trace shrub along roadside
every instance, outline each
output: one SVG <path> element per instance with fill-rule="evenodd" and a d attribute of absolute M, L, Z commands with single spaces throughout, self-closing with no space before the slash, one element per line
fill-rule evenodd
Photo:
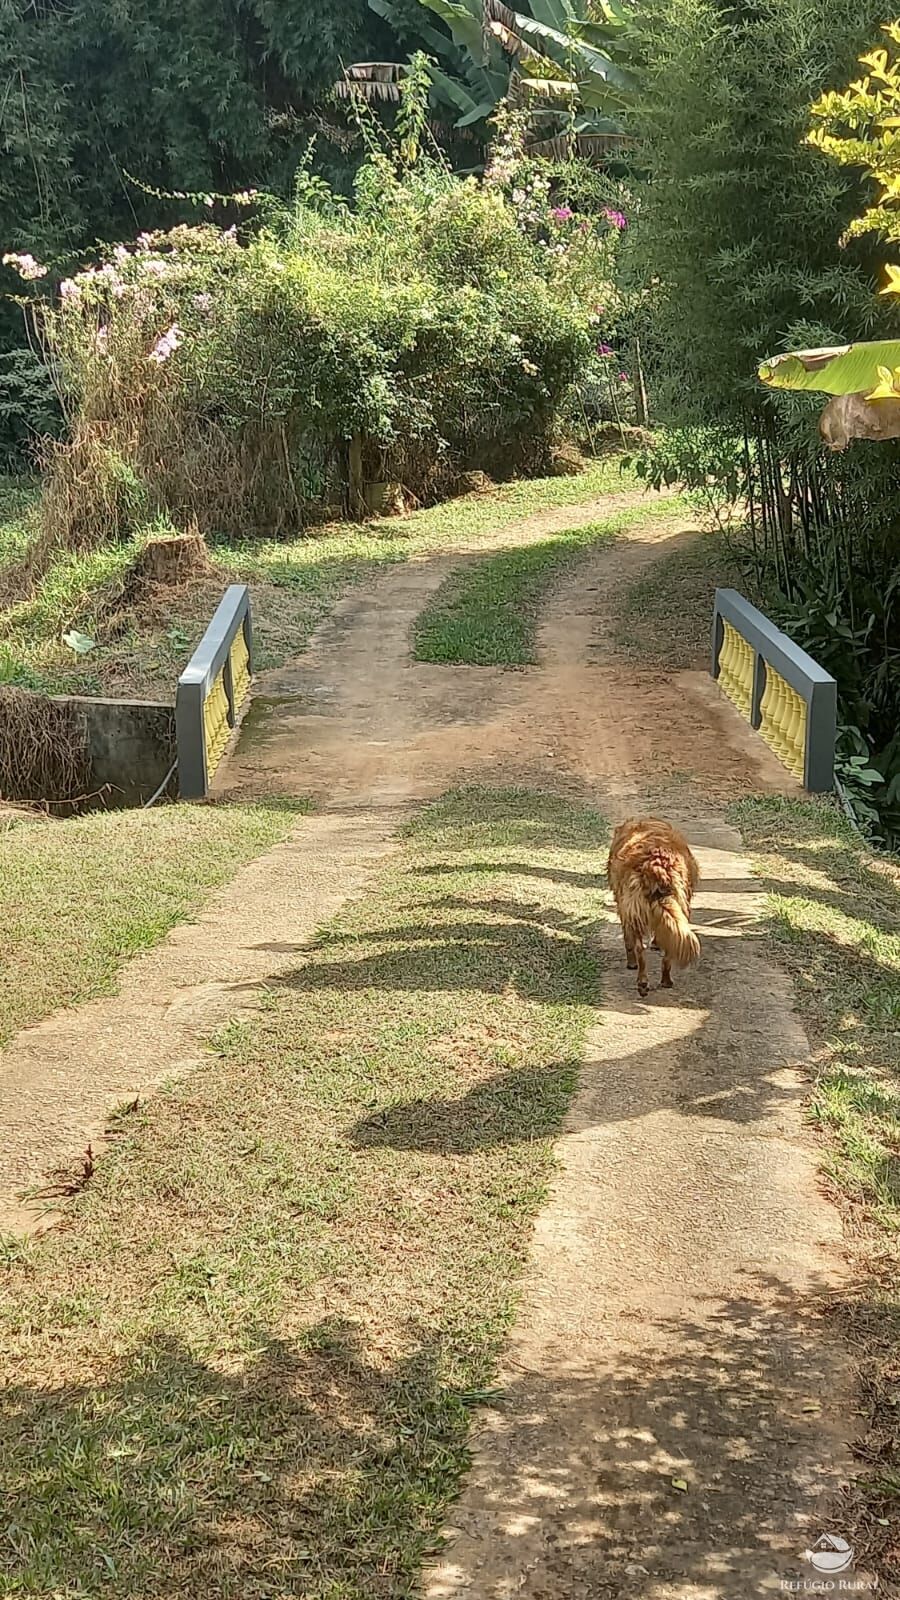
<path fill-rule="evenodd" d="M 420 501 L 440 498 L 471 468 L 505 473 L 546 470 L 563 401 L 592 348 L 588 312 L 556 284 L 558 257 L 523 231 L 515 208 L 497 188 L 454 177 L 439 163 L 422 158 L 411 168 L 374 154 L 358 175 L 354 209 L 301 173 L 294 209 L 278 213 L 268 201 L 269 226 L 243 244 L 233 229 L 183 226 L 104 251 L 95 265 L 63 282 L 57 302 L 39 296 L 27 303 L 66 391 L 71 437 L 49 447 L 44 509 L 46 540 L 73 548 L 125 538 L 148 516 L 163 512 L 179 523 L 194 517 L 205 533 L 240 527 L 248 533 L 277 534 L 308 524 L 328 506 L 361 510 L 366 484 L 402 483 Z M 583 252 L 611 226 L 603 219 L 559 248 Z"/>
<path fill-rule="evenodd" d="M 0 1325 L 10 1385 L 0 1427 L 0 1474 L 6 1510 L 0 1548 L 9 1583 L 32 1593 L 85 1589 L 110 1599 L 153 1589 L 207 1600 L 258 1600 L 300 1586 L 307 1600 L 408 1593 L 467 1465 L 469 1410 L 491 1385 L 498 1350 L 510 1323 L 532 1221 L 552 1169 L 552 1140 L 565 1110 L 598 991 L 588 937 L 600 895 L 576 886 L 578 874 L 596 874 L 600 819 L 543 795 L 475 790 L 450 795 L 416 819 L 409 844 L 371 893 L 331 924 L 255 1019 L 225 1034 L 217 1057 L 131 1118 L 75 1206 L 71 1228 L 11 1254 L 0 1301 Z"/>
<path fill-rule="evenodd" d="M 896 1573 L 900 1559 L 900 1414 L 897 1406 L 900 1353 L 900 862 L 869 853 L 833 805 L 768 798 L 740 802 L 732 813 L 755 860 L 767 894 L 766 927 L 780 961 L 793 975 L 798 1003 L 813 1045 L 813 1084 L 808 1112 L 823 1134 L 823 1163 L 834 1195 L 847 1214 L 848 1236 L 864 1270 L 841 1310 L 854 1351 L 860 1355 L 866 1432 L 860 1446 L 861 1476 L 853 1481 L 840 1531 L 854 1543 L 858 1565 Z"/>

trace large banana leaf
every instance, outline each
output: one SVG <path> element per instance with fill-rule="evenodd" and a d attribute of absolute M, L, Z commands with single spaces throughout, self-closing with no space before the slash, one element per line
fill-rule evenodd
<path fill-rule="evenodd" d="M 790 353 L 771 357 L 759 366 L 759 378 L 771 388 L 820 392 L 836 396 L 862 394 L 869 396 L 883 385 L 885 372 L 892 375 L 900 366 L 900 340 L 888 340 Z"/>
<path fill-rule="evenodd" d="M 627 75 L 602 51 L 578 38 L 574 33 L 564 33 L 533 19 L 517 14 L 516 27 L 521 37 L 572 73 L 578 80 L 598 78 L 605 84 L 611 83 L 624 88 L 628 81 Z"/>
<path fill-rule="evenodd" d="M 476 61 L 484 62 L 484 29 L 480 0 L 435 0 L 421 0 L 421 2 L 445 21 L 455 41 L 465 47 Z"/>
<path fill-rule="evenodd" d="M 448 36 L 429 26 L 426 22 L 417 20 L 416 29 L 418 38 L 431 49 L 443 56 L 455 55 L 458 48 Z M 368 0 L 370 9 L 394 27 L 397 22 L 397 11 L 393 0 Z"/>

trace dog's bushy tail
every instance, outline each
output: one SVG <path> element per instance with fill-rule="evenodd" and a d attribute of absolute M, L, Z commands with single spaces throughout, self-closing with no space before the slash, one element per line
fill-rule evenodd
<path fill-rule="evenodd" d="M 698 960 L 700 953 L 700 940 L 692 928 L 683 908 L 673 893 L 660 900 L 651 903 L 650 917 L 652 934 L 660 949 L 676 967 L 688 967 Z"/>

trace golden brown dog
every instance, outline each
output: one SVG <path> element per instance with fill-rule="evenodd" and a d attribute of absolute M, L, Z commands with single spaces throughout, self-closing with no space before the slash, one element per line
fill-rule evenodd
<path fill-rule="evenodd" d="M 614 831 L 607 870 L 623 930 L 628 969 L 638 971 L 638 993 L 644 998 L 649 989 L 643 942 L 647 934 L 663 955 L 661 987 L 672 987 L 671 966 L 685 967 L 699 959 L 700 941 L 690 924 L 691 900 L 699 878 L 699 867 L 684 837 L 667 822 L 654 818 L 627 820 Z"/>

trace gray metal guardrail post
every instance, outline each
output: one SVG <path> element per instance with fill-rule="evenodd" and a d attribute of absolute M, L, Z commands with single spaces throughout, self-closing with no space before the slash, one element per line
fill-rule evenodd
<path fill-rule="evenodd" d="M 833 789 L 837 706 L 837 687 L 834 678 L 754 606 L 733 589 L 716 589 L 713 620 L 711 672 L 720 686 L 783 763 L 810 792 L 828 792 Z"/>
<path fill-rule="evenodd" d="M 227 589 L 196 651 L 179 679 L 176 696 L 176 729 L 180 798 L 201 799 L 208 795 L 210 783 L 249 695 L 253 669 L 253 642 L 249 591 L 246 585 L 232 585 Z"/>

